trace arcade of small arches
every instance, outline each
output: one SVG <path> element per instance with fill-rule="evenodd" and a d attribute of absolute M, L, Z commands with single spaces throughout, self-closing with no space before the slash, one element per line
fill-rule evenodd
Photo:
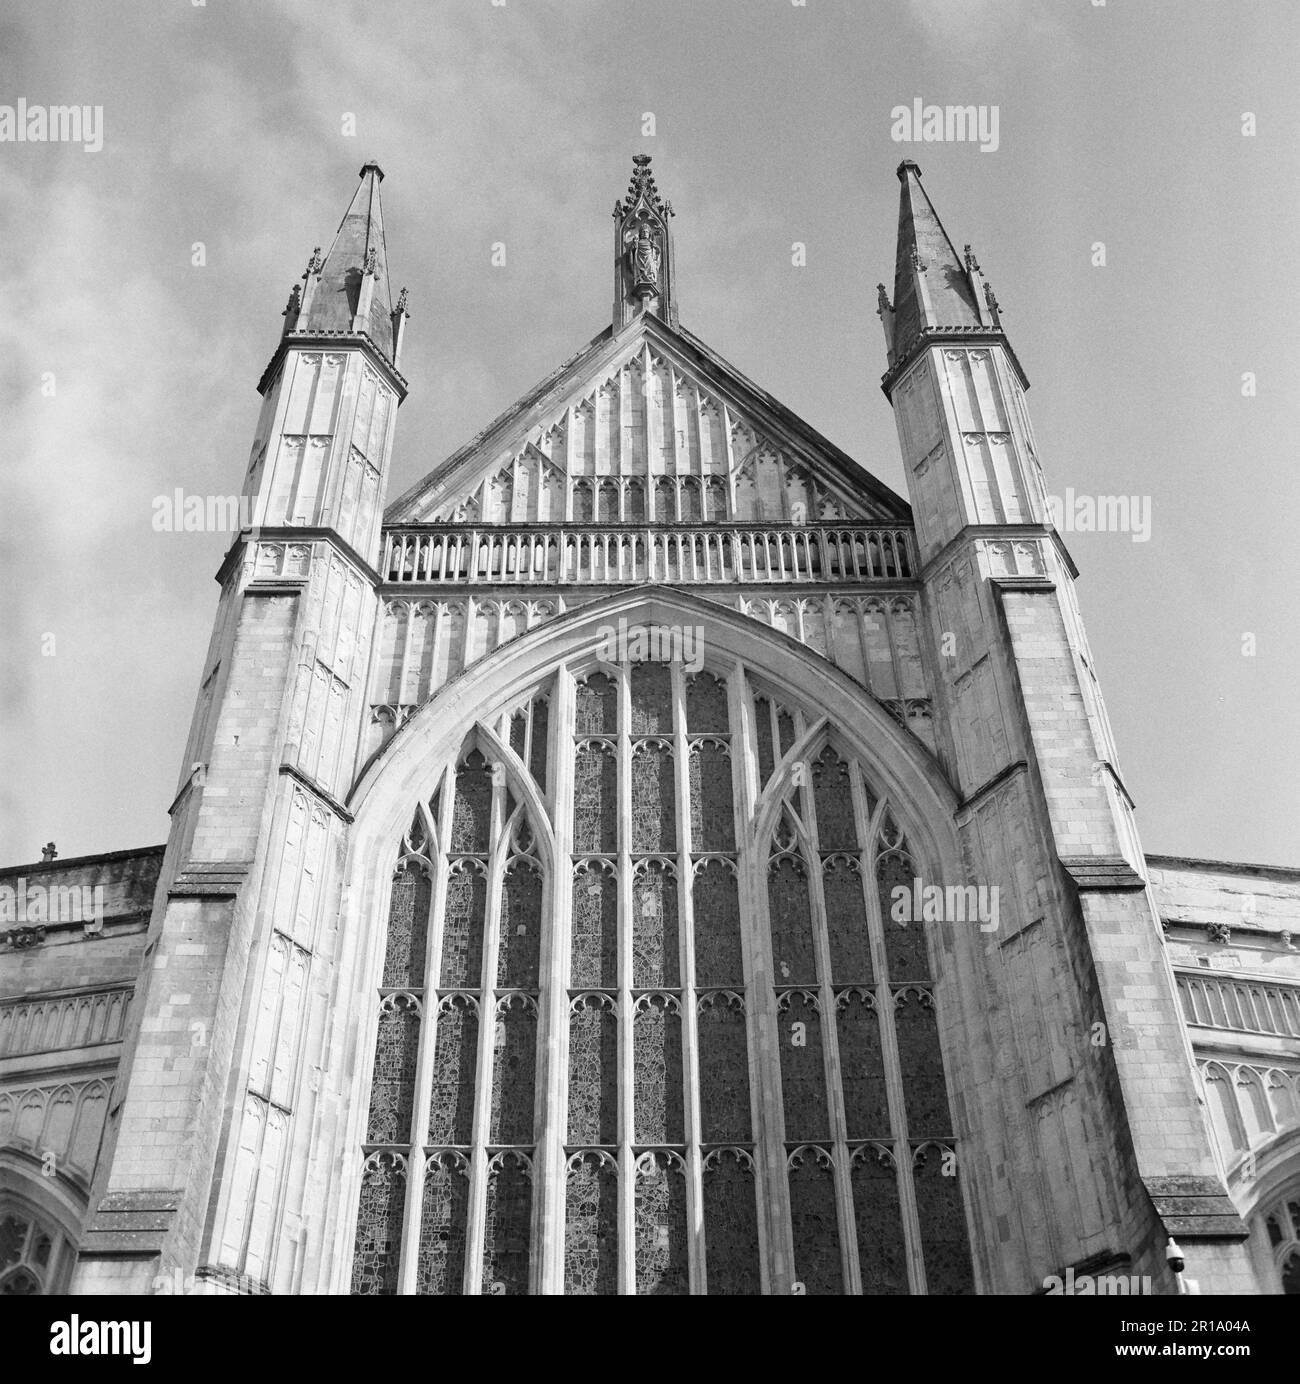
<path fill-rule="evenodd" d="M 933 938 L 890 921 L 889 892 L 922 868 L 891 804 L 838 732 L 744 667 L 691 673 L 679 664 L 588 662 L 558 669 L 472 731 L 420 798 L 398 843 L 375 990 L 374 1049 L 351 1280 L 356 1294 L 973 1293 L 974 1274 L 935 1007 Z"/>

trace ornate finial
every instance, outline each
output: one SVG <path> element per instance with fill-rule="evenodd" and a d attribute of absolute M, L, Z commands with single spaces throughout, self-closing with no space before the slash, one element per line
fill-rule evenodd
<path fill-rule="evenodd" d="M 1000 327 L 1000 307 L 990 284 L 986 282 L 984 286 L 985 300 L 987 306 L 993 317 L 994 325 Z"/>
<path fill-rule="evenodd" d="M 893 308 L 891 304 L 884 284 L 880 282 L 877 286 L 878 294 L 878 306 L 877 311 L 879 315 L 883 316 L 885 312 L 892 312 Z"/>
<path fill-rule="evenodd" d="M 621 202 L 616 204 L 615 215 L 619 217 L 626 216 L 641 202 L 664 219 L 674 214 L 671 205 L 660 196 L 650 169 L 651 156 L 647 154 L 638 154 L 633 156 L 634 170 L 630 181 L 626 198 Z"/>
<path fill-rule="evenodd" d="M 287 304 L 282 314 L 286 319 L 286 331 L 292 328 L 300 313 L 301 305 L 301 286 L 296 284 L 291 287 Z"/>
<path fill-rule="evenodd" d="M 967 273 L 980 272 L 980 267 L 972 251 L 970 244 L 964 245 L 964 260 Z"/>
<path fill-rule="evenodd" d="M 372 275 L 377 272 L 377 247 L 371 246 L 365 251 L 363 263 L 363 274 Z"/>
<path fill-rule="evenodd" d="M 57 857 L 58 853 L 56 845 L 52 840 L 42 847 L 42 862 L 51 862 Z"/>
<path fill-rule="evenodd" d="M 402 287 L 399 292 L 395 310 L 396 312 L 404 314 L 409 317 L 408 304 L 408 288 Z"/>
<path fill-rule="evenodd" d="M 304 279 L 313 274 L 319 274 L 323 266 L 323 260 L 321 256 L 321 247 L 317 246 L 313 250 L 309 259 L 307 267 L 303 277 Z"/>

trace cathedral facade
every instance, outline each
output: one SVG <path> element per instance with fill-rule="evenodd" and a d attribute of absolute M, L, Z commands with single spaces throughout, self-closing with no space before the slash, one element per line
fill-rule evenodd
<path fill-rule="evenodd" d="M 1026 406 L 1027 380 L 974 255 L 955 251 L 911 162 L 904 162 L 893 291 L 878 290 L 887 369 L 910 504 L 742 375 L 678 322 L 671 210 L 641 154 L 613 217 L 613 321 L 594 340 L 403 496 L 386 493 L 400 406 L 407 294 L 392 294 L 376 164 L 367 164 L 330 250 L 312 255 L 266 373 L 243 492 L 249 518 L 220 567 L 218 609 L 164 848 L 10 867 L 0 881 L 0 1293 L 556 1294 L 1027 1294 L 1111 1281 L 1156 1294 L 1300 1292 L 1300 871 L 1143 855 Z"/>

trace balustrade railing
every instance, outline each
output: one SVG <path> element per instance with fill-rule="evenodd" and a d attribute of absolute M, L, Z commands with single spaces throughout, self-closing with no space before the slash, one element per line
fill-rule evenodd
<path fill-rule="evenodd" d="M 628 583 L 656 581 L 690 583 L 842 582 L 911 579 L 916 569 L 909 529 L 877 526 L 716 526 L 663 528 L 618 526 L 591 528 L 426 526 L 385 530 L 381 572 L 388 583 L 415 584 L 472 583 Z"/>
<path fill-rule="evenodd" d="M 0 1058 L 91 1046 L 121 1040 L 132 989 L 127 986 L 72 994 L 0 1000 Z"/>
<path fill-rule="evenodd" d="M 1186 1021 L 1192 1025 L 1242 1032 L 1294 1037 L 1300 1037 L 1300 988 L 1200 973 L 1176 972 L 1176 982 Z"/>

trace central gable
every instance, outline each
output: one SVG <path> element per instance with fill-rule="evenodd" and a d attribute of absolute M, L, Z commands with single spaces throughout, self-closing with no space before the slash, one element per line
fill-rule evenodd
<path fill-rule="evenodd" d="M 645 314 L 618 333 L 608 330 L 387 509 L 386 523 L 669 523 L 703 521 L 798 523 L 852 519 L 888 523 L 911 522 L 908 504 L 688 333 Z"/>

